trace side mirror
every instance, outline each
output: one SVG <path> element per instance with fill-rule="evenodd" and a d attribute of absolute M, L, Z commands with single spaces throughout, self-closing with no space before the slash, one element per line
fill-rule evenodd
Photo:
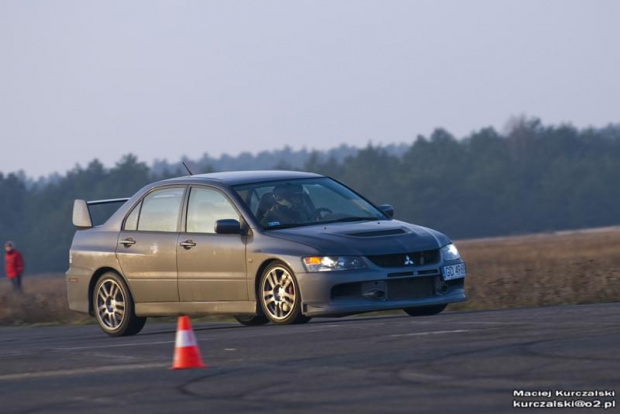
<path fill-rule="evenodd" d="M 388 217 L 393 218 L 394 214 L 394 209 L 392 205 L 388 204 L 383 204 L 378 207 L 388 216 Z"/>
<path fill-rule="evenodd" d="M 74 226 L 78 229 L 87 229 L 93 227 L 92 221 L 86 200 L 76 199 L 74 202 L 73 210 L 73 214 L 72 221 Z"/>
<path fill-rule="evenodd" d="M 238 220 L 232 219 L 222 219 L 216 221 L 215 228 L 215 232 L 218 234 L 241 234 L 241 226 Z"/>

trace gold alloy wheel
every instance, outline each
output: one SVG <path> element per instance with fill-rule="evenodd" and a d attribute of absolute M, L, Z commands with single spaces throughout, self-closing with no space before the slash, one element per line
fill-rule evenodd
<path fill-rule="evenodd" d="M 115 330 L 119 328 L 125 317 L 126 303 L 123 290 L 116 281 L 107 278 L 99 287 L 97 295 L 97 312 L 99 319 L 104 326 L 111 330 Z"/>
<path fill-rule="evenodd" d="M 298 297 L 292 276 L 287 269 L 281 266 L 277 266 L 272 268 L 264 279 L 262 289 L 262 299 L 265 310 L 269 313 L 270 319 L 278 321 L 284 320 L 290 316 L 294 309 Z"/>

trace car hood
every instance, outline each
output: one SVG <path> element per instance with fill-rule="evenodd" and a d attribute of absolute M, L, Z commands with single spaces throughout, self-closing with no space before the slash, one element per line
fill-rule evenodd
<path fill-rule="evenodd" d="M 265 235 L 304 244 L 312 247 L 327 255 L 375 255 L 394 254 L 437 249 L 450 243 L 450 239 L 441 233 L 431 229 L 395 220 L 346 223 L 336 223 L 324 225 L 317 225 L 266 231 Z"/>

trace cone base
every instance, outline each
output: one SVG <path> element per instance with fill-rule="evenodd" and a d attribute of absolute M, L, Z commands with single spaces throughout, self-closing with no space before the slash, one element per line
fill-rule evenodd
<path fill-rule="evenodd" d="M 180 370 L 199 369 L 204 369 L 208 368 L 206 365 L 202 364 L 203 365 L 189 366 L 182 366 L 176 367 L 174 366 L 170 367 L 170 370 Z"/>
<path fill-rule="evenodd" d="M 192 347 L 182 348 L 178 348 L 175 352 L 175 356 L 173 362 L 172 369 L 187 369 L 202 368 L 206 368 L 206 366 L 202 360 L 200 353 L 197 347 Z"/>

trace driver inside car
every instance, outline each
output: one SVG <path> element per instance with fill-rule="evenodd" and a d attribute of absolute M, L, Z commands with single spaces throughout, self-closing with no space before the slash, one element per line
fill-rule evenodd
<path fill-rule="evenodd" d="M 314 221 L 311 207 L 306 200 L 306 196 L 301 185 L 295 184 L 286 184 L 277 186 L 273 189 L 273 204 L 266 212 L 261 222 L 265 225 L 272 226 L 287 224 L 302 224 Z"/>

